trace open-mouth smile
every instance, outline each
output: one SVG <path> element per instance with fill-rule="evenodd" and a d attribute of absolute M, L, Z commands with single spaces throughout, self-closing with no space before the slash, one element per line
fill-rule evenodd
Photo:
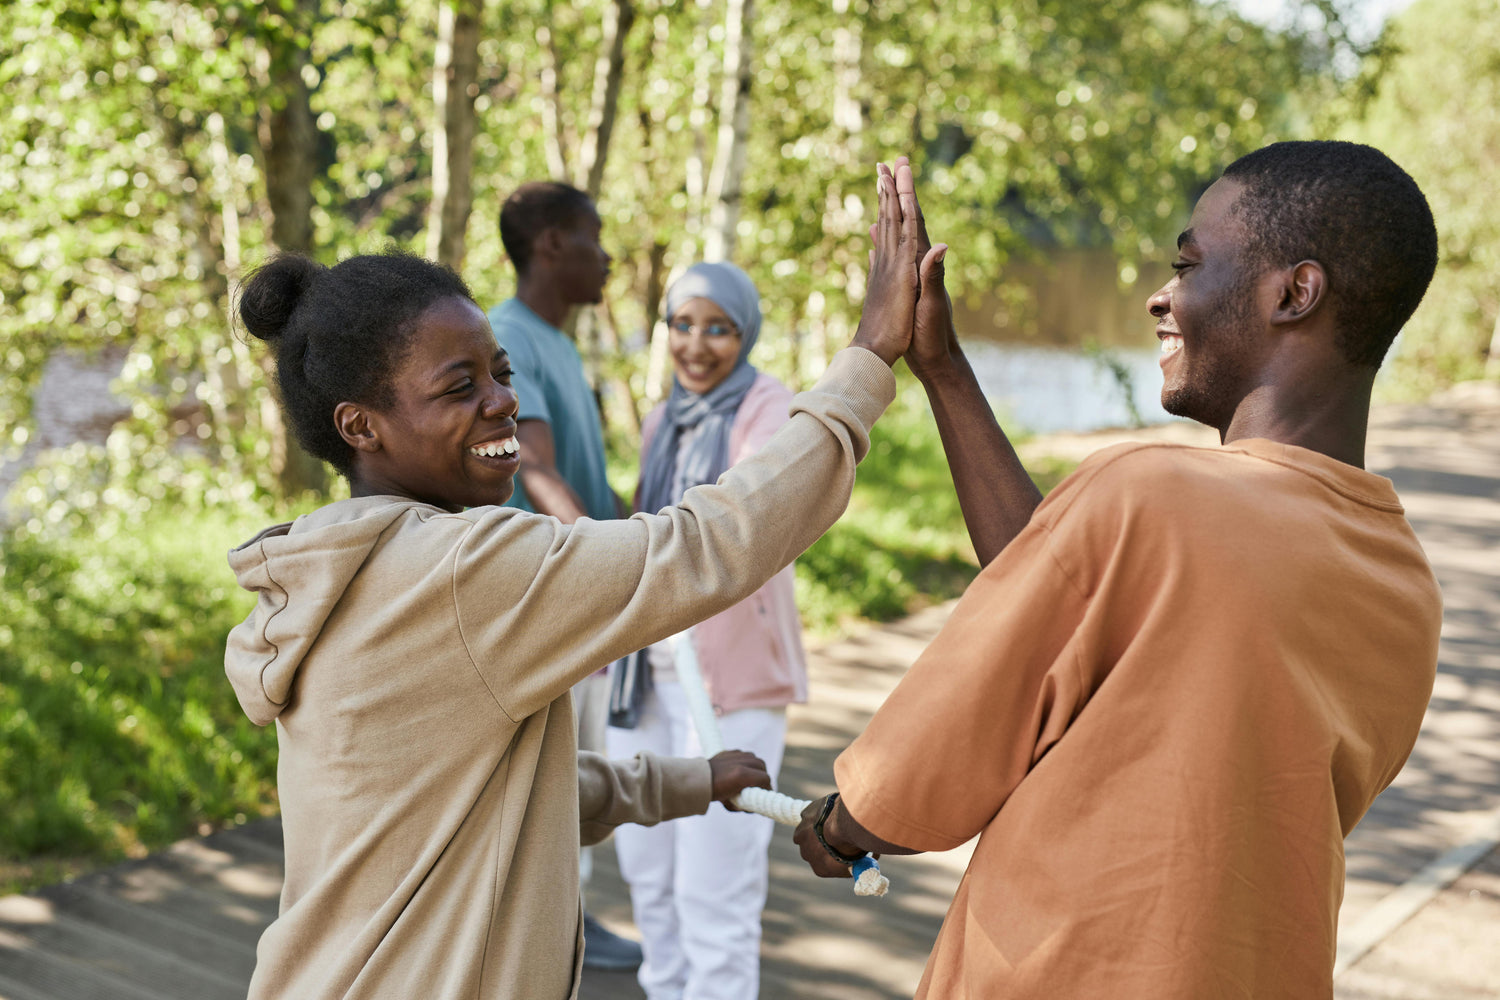
<path fill-rule="evenodd" d="M 484 458 L 501 458 L 518 457 L 520 450 L 519 443 L 514 436 L 499 438 L 470 447 L 468 451 L 473 455 Z"/>

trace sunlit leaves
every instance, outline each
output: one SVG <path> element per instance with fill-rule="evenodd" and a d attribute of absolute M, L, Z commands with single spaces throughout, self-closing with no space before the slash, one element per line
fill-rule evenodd
<path fill-rule="evenodd" d="M 124 342 L 153 365 L 131 370 L 124 386 L 140 404 L 129 430 L 135 466 L 172 439 L 187 407 L 202 404 L 191 433 L 230 477 L 272 486 L 264 458 L 265 369 L 229 332 L 231 282 L 268 252 L 269 217 L 258 134 L 275 63 L 301 50 L 315 123 L 314 250 L 323 261 L 393 243 L 421 248 L 431 182 L 431 61 L 438 2 L 208 2 L 177 0 L 33 0 L 0 8 L 0 80 L 9 101 L 0 121 L 0 348 L 7 361 L 0 397 L 0 426 L 24 425 L 28 393 L 50 349 Z M 1173 232 L 1196 190 L 1236 154 L 1299 127 L 1290 91 L 1325 86 L 1315 44 L 1254 26 L 1224 7 L 1182 0 L 958 0 L 938 8 L 923 0 L 760 0 L 754 8 L 750 135 L 736 256 L 764 293 L 768 328 L 757 360 L 793 382 L 814 371 L 860 309 L 874 160 L 913 155 L 933 234 L 953 245 L 948 274 L 958 294 L 995 286 L 1010 255 L 1050 242 L 1108 244 L 1126 257 L 1150 255 Z M 602 359 L 606 369 L 644 391 L 651 296 L 663 278 L 699 253 L 725 40 L 722 0 L 637 0 L 614 135 L 599 203 L 616 266 L 608 300 L 626 355 Z M 501 201 L 521 181 L 549 176 L 549 142 L 575 181 L 607 0 L 509 0 L 487 4 L 474 106 L 479 118 L 465 277 L 487 305 L 513 288 L 495 223 Z M 557 72 L 556 132 L 541 81 L 549 67 Z"/>
<path fill-rule="evenodd" d="M 1438 222 L 1440 261 L 1433 285 L 1399 340 L 1391 367 L 1394 380 L 1408 392 L 1421 392 L 1483 373 L 1490 347 L 1500 348 L 1494 333 L 1500 326 L 1500 221 L 1487 188 L 1500 160 L 1500 3 L 1495 0 L 1422 0 L 1403 13 L 1392 27 L 1390 40 L 1400 53 L 1385 76 L 1364 120 L 1347 128 L 1347 137 L 1379 147 L 1401 164 L 1421 186 Z"/>

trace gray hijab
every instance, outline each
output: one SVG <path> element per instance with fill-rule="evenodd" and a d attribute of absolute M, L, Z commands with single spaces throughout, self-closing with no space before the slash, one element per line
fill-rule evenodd
<path fill-rule="evenodd" d="M 761 323 L 759 295 L 751 279 L 738 266 L 725 262 L 694 264 L 671 285 L 665 296 L 664 314 L 670 319 L 690 299 L 703 298 L 713 301 L 736 326 L 742 339 L 736 365 L 722 382 L 702 396 L 688 391 L 674 378 L 671 394 L 648 452 L 643 456 L 637 509 L 653 513 L 680 500 L 683 489 L 715 481 L 729 466 L 729 434 L 736 412 L 758 374 L 746 359 L 757 340 Z M 680 486 L 675 483 L 681 434 L 701 425 L 702 429 L 682 456 L 683 475 Z"/>

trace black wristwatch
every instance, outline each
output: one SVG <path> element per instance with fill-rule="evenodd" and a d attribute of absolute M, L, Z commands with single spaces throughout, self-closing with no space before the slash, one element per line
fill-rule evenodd
<path fill-rule="evenodd" d="M 839 792 L 833 792 L 825 800 L 819 816 L 814 825 L 814 832 L 819 842 L 830 856 L 842 864 L 851 866 L 861 859 L 868 856 L 868 851 L 862 851 L 856 855 L 845 855 L 830 845 L 824 835 L 824 825 L 839 797 Z"/>

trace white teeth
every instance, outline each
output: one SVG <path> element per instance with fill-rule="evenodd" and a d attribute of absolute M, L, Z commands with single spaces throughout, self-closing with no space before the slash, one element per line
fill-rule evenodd
<path fill-rule="evenodd" d="M 502 454 L 509 455 L 518 454 L 519 450 L 518 442 L 513 436 L 499 441 L 488 442 L 478 446 L 470 447 L 470 452 L 479 456 L 488 457 L 497 457 Z"/>
<path fill-rule="evenodd" d="M 1180 336 L 1172 335 L 1168 335 L 1161 338 L 1160 345 L 1161 354 L 1168 354 L 1173 353 L 1180 349 L 1183 345 L 1183 341 Z"/>

